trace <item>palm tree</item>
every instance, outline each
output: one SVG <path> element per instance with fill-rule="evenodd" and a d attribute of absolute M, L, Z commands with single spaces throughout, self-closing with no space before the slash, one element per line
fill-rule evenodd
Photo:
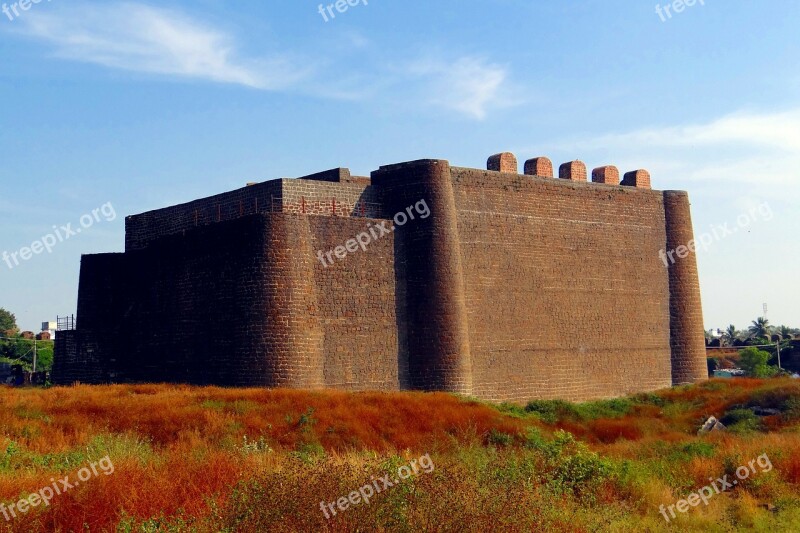
<path fill-rule="evenodd" d="M 792 334 L 792 329 L 784 325 L 783 325 L 779 327 L 778 327 L 776 331 L 781 337 L 783 339 L 791 339 L 793 335 Z"/>
<path fill-rule="evenodd" d="M 739 333 L 735 327 L 735 326 L 731 324 L 726 329 L 723 333 L 722 338 L 728 345 L 733 345 L 734 341 L 739 337 Z"/>
<path fill-rule="evenodd" d="M 750 338 L 768 338 L 770 331 L 770 326 L 768 320 L 764 317 L 759 317 L 757 320 L 753 321 L 751 326 L 749 326 L 748 330 L 750 334 Z"/>

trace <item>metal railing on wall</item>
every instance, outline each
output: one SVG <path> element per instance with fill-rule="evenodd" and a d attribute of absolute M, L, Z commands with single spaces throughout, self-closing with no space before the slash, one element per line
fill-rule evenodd
<path fill-rule="evenodd" d="M 57 316 L 57 331 L 71 331 L 76 329 L 76 322 L 74 314 L 67 316 L 63 317 Z"/>

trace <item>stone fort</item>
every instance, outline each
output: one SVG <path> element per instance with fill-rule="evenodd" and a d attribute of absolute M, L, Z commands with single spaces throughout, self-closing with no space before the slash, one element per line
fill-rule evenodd
<path fill-rule="evenodd" d="M 525 401 L 534 398 L 580 400 L 614 397 L 708 378 L 697 266 L 693 249 L 685 247 L 693 238 L 689 199 L 685 191 L 652 191 L 648 172 L 640 169 L 623 175 L 612 165 L 595 169 L 588 180 L 586 165 L 578 160 L 561 165 L 556 178 L 551 160 L 541 157 L 526 161 L 521 175 L 514 154 L 504 153 L 489 158 L 486 170 L 456 167 L 443 160 L 422 160 L 380 167 L 368 177 L 357 177 L 342 167 L 297 179 L 276 179 L 211 197 L 126 218 L 125 252 L 82 256 L 76 325 L 57 334 L 53 379 L 55 383 L 166 382 L 225 386 L 450 391 L 493 401 Z M 678 249 L 685 252 L 667 262 L 663 252 Z"/>

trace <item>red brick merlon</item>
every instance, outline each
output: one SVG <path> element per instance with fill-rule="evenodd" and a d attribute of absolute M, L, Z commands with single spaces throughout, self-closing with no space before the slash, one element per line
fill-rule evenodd
<path fill-rule="evenodd" d="M 518 163 L 515 155 L 509 152 L 505 152 L 497 154 L 490 157 L 487 162 L 487 170 L 508 173 L 518 173 Z"/>
<path fill-rule="evenodd" d="M 559 178 L 572 181 L 580 181 L 584 182 L 587 181 L 587 171 L 585 163 L 576 159 L 575 161 L 564 163 L 559 167 Z"/>
<path fill-rule="evenodd" d="M 635 171 L 627 172 L 625 175 L 621 185 L 647 189 L 651 189 L 651 180 L 650 173 L 646 170 L 640 169 Z"/>
<path fill-rule="evenodd" d="M 620 185 L 620 176 L 618 168 L 610 165 L 595 168 L 592 172 L 592 182 L 611 185 Z"/>
<path fill-rule="evenodd" d="M 546 157 L 538 157 L 527 160 L 525 163 L 524 171 L 525 175 L 553 178 L 554 174 L 552 161 Z"/>

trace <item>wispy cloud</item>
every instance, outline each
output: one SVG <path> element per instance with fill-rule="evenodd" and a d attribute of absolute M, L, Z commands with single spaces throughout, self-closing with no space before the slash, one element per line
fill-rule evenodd
<path fill-rule="evenodd" d="M 476 120 L 484 120 L 491 110 L 509 107 L 520 103 L 509 80 L 509 67 L 479 57 L 462 56 L 452 60 L 426 58 L 409 61 L 389 61 L 380 54 L 370 54 L 372 41 L 358 32 L 345 33 L 344 40 L 348 52 L 357 47 L 366 54 L 362 69 L 349 68 L 338 58 L 332 57 L 312 60 L 284 51 L 260 58 L 242 57 L 233 35 L 176 9 L 169 9 L 133 2 L 115 2 L 108 4 L 83 4 L 27 12 L 18 26 L 25 35 L 50 44 L 56 57 L 136 72 L 239 85 L 264 90 L 291 90 L 316 97 L 352 101 L 393 101 L 436 106 Z"/>
<path fill-rule="evenodd" d="M 690 182 L 696 185 L 711 184 L 716 188 L 720 180 L 745 186 L 758 185 L 780 185 L 800 189 L 800 109 L 791 109 L 782 112 L 764 113 L 742 112 L 732 114 L 704 123 L 641 129 L 630 132 L 610 134 L 558 142 L 542 148 L 585 158 L 612 155 L 620 166 L 631 167 L 645 165 L 653 171 L 683 184 Z"/>
<path fill-rule="evenodd" d="M 472 57 L 463 57 L 451 62 L 435 59 L 424 59 L 411 63 L 406 70 L 408 78 L 421 78 L 425 85 L 425 91 L 431 104 L 438 105 L 480 120 L 484 119 L 491 108 L 508 107 L 517 103 L 509 94 L 508 79 L 509 75 L 506 67 L 498 64 L 490 63 L 483 59 Z"/>
<path fill-rule="evenodd" d="M 268 58 L 248 59 L 238 57 L 234 40 L 229 34 L 193 19 L 181 12 L 134 3 L 116 3 L 105 5 L 84 5 L 82 9 L 64 9 L 30 12 L 21 21 L 24 25 L 24 33 L 52 44 L 58 57 L 132 71 L 200 79 L 223 83 L 237 84 L 259 89 L 280 89 L 295 83 L 306 74 L 305 70 L 297 67 L 285 57 L 278 54 Z"/>

